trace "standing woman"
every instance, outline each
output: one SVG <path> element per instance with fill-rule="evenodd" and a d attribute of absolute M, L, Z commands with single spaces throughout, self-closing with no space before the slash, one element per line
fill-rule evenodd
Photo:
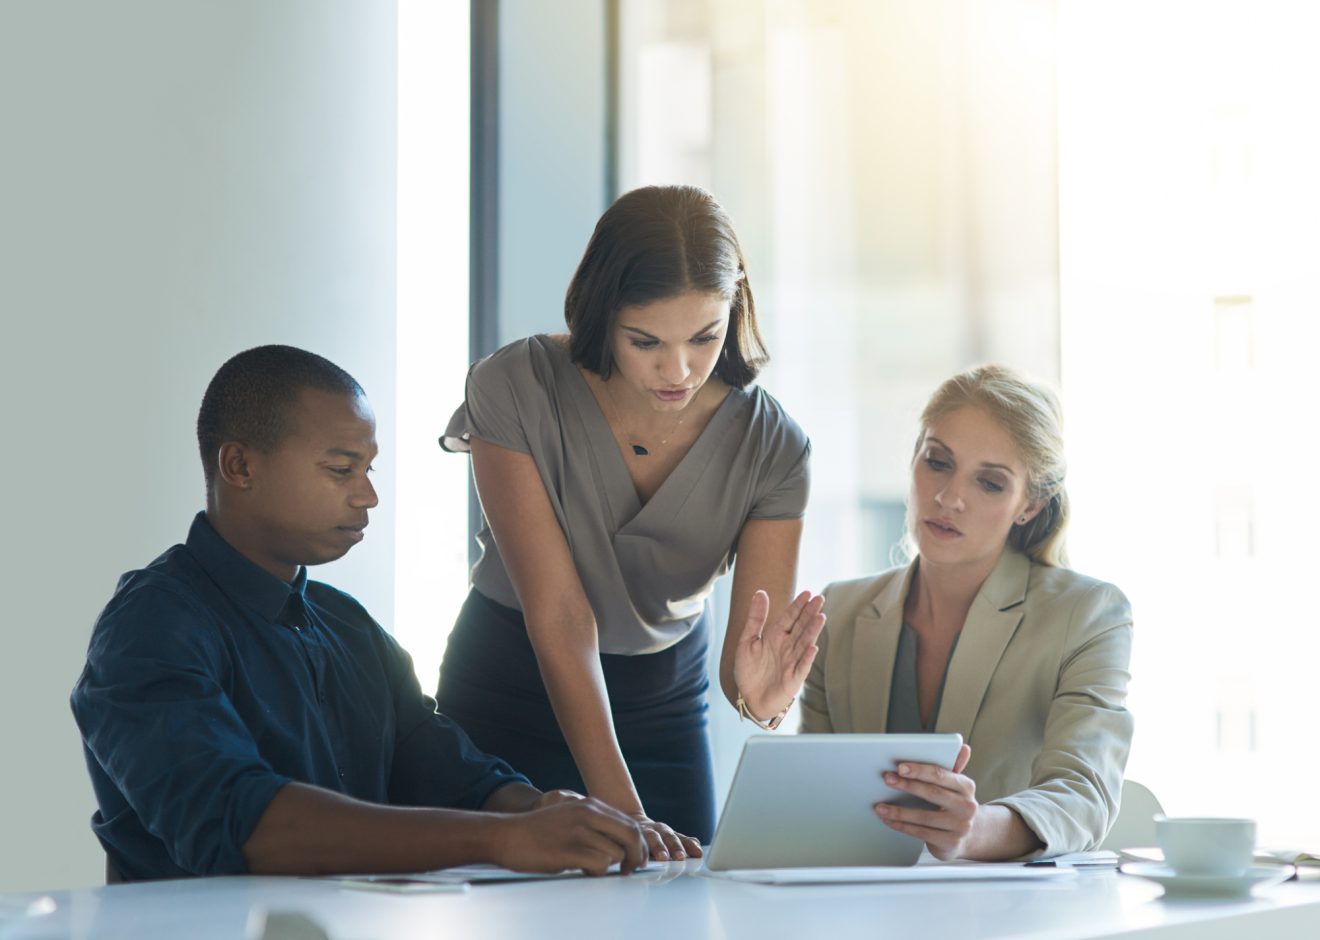
<path fill-rule="evenodd" d="M 484 518 L 471 590 L 448 642 L 437 695 L 440 709 L 461 724 L 481 749 L 505 758 L 541 788 L 585 791 L 636 817 L 644 827 L 653 858 L 697 856 L 714 829 L 712 764 L 706 728 L 708 594 L 736 557 L 730 621 L 721 656 L 721 683 L 728 699 L 759 723 L 778 724 L 810 667 L 821 625 L 820 598 L 792 595 L 808 487 L 809 442 L 799 426 L 753 381 L 766 360 L 742 253 L 728 216 L 709 194 L 694 187 L 648 187 L 625 194 L 601 217 L 566 294 L 567 335 L 537 335 L 512 343 L 471 367 L 464 401 L 441 441 L 448 450 L 470 450 Z"/>
<path fill-rule="evenodd" d="M 1115 817 L 1133 727 L 1125 705 L 1132 634 L 1132 610 L 1120 589 L 1065 568 L 1064 539 L 1069 515 L 1059 402 L 1049 390 L 993 364 L 958 374 L 939 387 L 925 409 L 912 465 L 907 522 L 916 557 L 909 565 L 825 588 L 829 624 L 802 696 L 803 732 L 960 732 L 966 742 L 953 770 L 917 763 L 904 764 L 886 782 L 935 804 L 931 808 L 875 807 L 882 823 L 923 840 L 937 858 L 1005 859 L 1088 850 L 1099 844 Z"/>

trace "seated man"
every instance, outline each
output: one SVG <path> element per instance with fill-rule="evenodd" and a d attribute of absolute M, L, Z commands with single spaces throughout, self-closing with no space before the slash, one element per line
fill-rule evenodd
<path fill-rule="evenodd" d="M 376 452 L 374 415 L 354 378 L 320 356 L 287 346 L 264 346 L 237 355 L 222 366 L 205 393 L 197 421 L 207 488 L 207 508 L 194 519 L 185 544 L 172 547 L 144 569 L 127 573 L 95 625 L 85 668 L 71 696 L 99 808 L 92 821 L 113 870 L 126 880 L 232 873 L 309 873 L 419 871 L 481 861 L 531 871 L 634 869 L 645 862 L 644 838 L 632 819 L 602 803 L 562 791 L 543 794 L 503 762 L 485 754 L 421 692 L 409 657 L 351 596 L 307 578 L 306 566 L 337 560 L 362 539 L 377 496 L 368 475 Z"/>

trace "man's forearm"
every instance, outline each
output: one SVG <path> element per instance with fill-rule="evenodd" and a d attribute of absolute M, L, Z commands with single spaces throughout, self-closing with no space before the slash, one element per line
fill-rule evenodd
<path fill-rule="evenodd" d="M 241 851 L 253 874 L 313 874 L 420 871 L 465 864 L 497 862 L 504 821 L 500 816 L 457 810 L 384 806 L 360 801 L 325 789 L 293 782 L 283 787 L 270 802 Z M 491 796 L 509 789 L 532 790 L 522 784 L 508 784 Z M 512 803 L 525 795 L 517 790 L 504 798 Z"/>
<path fill-rule="evenodd" d="M 496 813 L 520 813 L 530 811 L 536 807 L 543 793 L 534 787 L 516 781 L 504 785 L 492 792 L 481 806 L 481 811 Z"/>

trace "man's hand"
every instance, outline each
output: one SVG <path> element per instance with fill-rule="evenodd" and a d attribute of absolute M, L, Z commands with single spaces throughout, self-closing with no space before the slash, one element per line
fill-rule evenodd
<path fill-rule="evenodd" d="M 564 803 L 568 803 L 585 800 L 585 796 L 575 791 L 564 789 L 545 791 L 537 799 L 532 809 L 544 808 Z"/>
<path fill-rule="evenodd" d="M 578 868 L 590 875 L 606 875 L 612 865 L 619 864 L 622 873 L 627 874 L 646 865 L 648 854 L 641 827 L 625 814 L 594 798 L 582 797 L 569 791 L 550 791 L 539 798 L 538 807 L 526 812 L 499 817 L 496 823 L 495 860 L 498 865 L 517 871 L 551 873 Z"/>

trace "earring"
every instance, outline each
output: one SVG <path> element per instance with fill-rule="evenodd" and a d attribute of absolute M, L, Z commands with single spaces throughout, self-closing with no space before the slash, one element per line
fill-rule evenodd
<path fill-rule="evenodd" d="M 1019 525 L 1023 525 L 1027 522 L 1027 518 L 1025 514 L 1019 516 L 1017 521 Z"/>

